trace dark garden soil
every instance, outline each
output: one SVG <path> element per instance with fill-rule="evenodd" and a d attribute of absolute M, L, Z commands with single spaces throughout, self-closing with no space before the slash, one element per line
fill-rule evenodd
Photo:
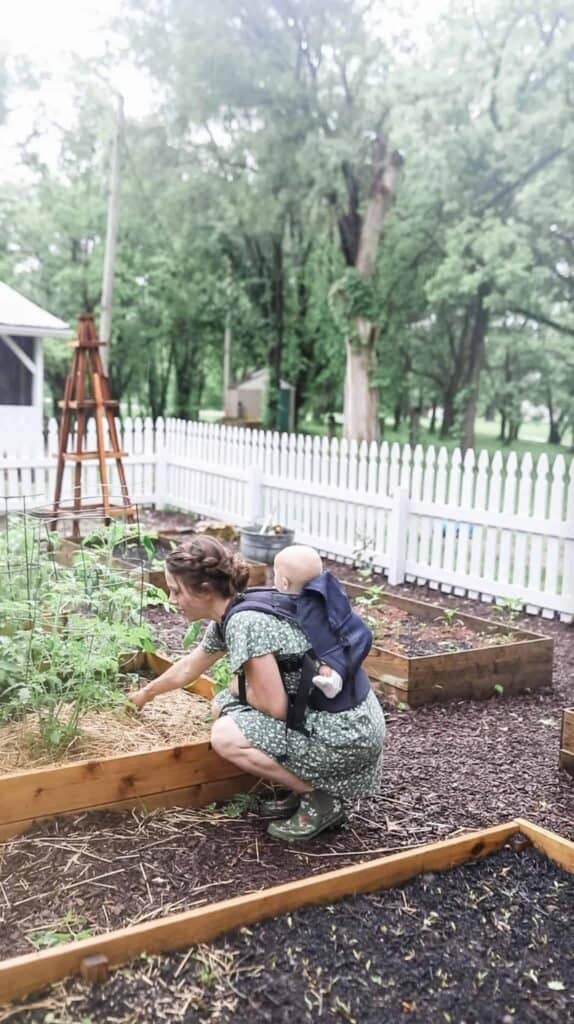
<path fill-rule="evenodd" d="M 462 701 L 403 710 L 386 707 L 388 729 L 381 794 L 350 809 L 348 824 L 338 832 L 325 834 L 304 848 L 287 848 L 267 837 L 264 824 L 238 800 L 226 811 L 165 810 L 148 816 L 99 814 L 50 821 L 6 845 L 0 855 L 0 955 L 9 956 L 34 949 L 34 932 L 69 928 L 74 934 L 86 927 L 95 932 L 239 894 L 521 816 L 574 840 L 574 779 L 557 768 L 562 709 L 574 705 L 574 627 L 538 617 L 519 616 L 509 624 L 554 638 L 554 690 L 481 701 Z M 496 607 L 413 585 L 385 590 L 499 621 Z M 177 655 L 188 623 L 157 608 L 148 610 L 170 655 Z M 532 982 L 533 999 L 556 999 L 560 993 Z M 334 565 L 340 578 L 361 581 L 348 567 Z M 532 1019 L 555 1020 L 553 1002 L 548 1013 Z M 387 970 L 395 954 L 384 958 Z M 511 1014 L 508 1020 L 531 1019 Z M 502 1021 L 500 1015 L 480 1019 Z M 307 959 L 314 966 L 313 949 Z"/>
<path fill-rule="evenodd" d="M 511 642 L 514 638 L 510 631 L 502 633 L 490 633 L 487 628 L 481 631 L 473 630 L 461 620 L 453 616 L 450 608 L 445 609 L 445 613 L 439 613 L 434 619 L 427 619 L 391 605 L 381 605 L 377 607 L 366 607 L 356 602 L 356 609 L 360 615 L 366 618 L 372 630 L 375 644 L 388 651 L 407 657 L 414 657 L 446 653 L 488 647 L 494 644 L 501 645 Z"/>
<path fill-rule="evenodd" d="M 306 908 L 232 933 L 207 946 L 163 956 L 142 958 L 112 974 L 106 983 L 93 987 L 71 980 L 54 990 L 34 1009 L 21 1009 L 17 1019 L 24 1024 L 45 1022 L 48 1006 L 54 1022 L 136 1022 L 161 1021 L 288 1024 L 326 1019 L 359 1024 L 384 1024 L 403 1020 L 418 1024 L 441 1021 L 463 1024 L 522 1024 L 571 1020 L 574 967 L 574 878 L 531 849 L 518 854 L 506 849 L 481 861 L 438 874 L 425 874 L 398 888 L 350 898 L 333 905 Z"/>

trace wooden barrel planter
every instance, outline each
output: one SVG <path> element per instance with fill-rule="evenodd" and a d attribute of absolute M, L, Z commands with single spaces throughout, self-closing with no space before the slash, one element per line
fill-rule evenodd
<path fill-rule="evenodd" d="M 21 998 L 74 974 L 81 974 L 87 980 L 103 980 L 110 969 L 125 963 L 144 953 L 150 955 L 207 943 L 228 932 L 311 905 L 335 903 L 345 897 L 389 889 L 425 873 L 432 885 L 433 875 L 488 856 L 500 850 L 510 842 L 517 854 L 530 845 L 567 872 L 574 873 L 574 843 L 522 819 L 516 819 L 507 823 L 358 864 L 215 903 L 58 946 L 57 948 L 11 958 L 0 963 L 0 1003 Z"/>
<path fill-rule="evenodd" d="M 507 695 L 550 687 L 552 683 L 553 640 L 535 633 L 511 627 L 478 617 L 456 612 L 456 618 L 478 635 L 501 636 L 501 642 L 460 651 L 420 656 L 409 656 L 392 652 L 375 643 L 365 662 L 367 672 L 385 698 L 392 703 L 416 707 L 430 702 L 466 699 L 484 699 L 499 695 Z M 430 620 L 444 618 L 445 608 L 434 604 L 383 593 L 377 599 L 377 607 L 388 606 L 399 608 L 417 617 Z M 350 598 L 365 597 L 368 589 L 357 584 L 344 582 Z"/>

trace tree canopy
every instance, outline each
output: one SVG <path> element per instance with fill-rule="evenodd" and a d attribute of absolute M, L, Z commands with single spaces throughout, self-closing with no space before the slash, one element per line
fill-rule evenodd
<path fill-rule="evenodd" d="M 472 447 L 477 411 L 499 416 L 502 442 L 516 439 L 526 403 L 547 410 L 550 443 L 559 443 L 574 426 L 574 267 L 574 13 L 555 0 L 488 0 L 479 6 L 467 0 L 448 6 L 424 32 L 408 12 L 360 0 L 128 0 L 106 61 L 131 60 L 154 84 L 155 105 L 144 118 L 128 119 L 124 139 L 121 208 L 110 365 L 113 389 L 129 411 L 196 416 L 201 406 L 221 406 L 224 325 L 231 328 L 233 376 L 270 366 L 267 424 L 277 424 L 279 377 L 295 384 L 297 416 L 343 412 L 348 435 L 373 439 L 387 418 L 410 420 L 414 438 L 421 413 L 435 410 L 439 432 Z M 20 155 L 28 177 L 26 185 L 0 184 L 0 270 L 7 281 L 71 321 L 83 310 L 99 310 L 113 109 L 109 93 L 88 68 L 73 74 L 76 121 L 63 127 L 44 125 L 59 136 L 59 160 L 51 165 L 40 157 L 35 137 L 23 142 Z M 0 60 L 0 116 L 9 106 L 12 78 Z M 50 350 L 47 368 L 57 389 L 62 357 Z"/>

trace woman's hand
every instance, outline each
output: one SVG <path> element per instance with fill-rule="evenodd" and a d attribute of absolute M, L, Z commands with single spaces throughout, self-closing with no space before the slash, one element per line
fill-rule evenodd
<path fill-rule="evenodd" d="M 153 698 L 153 694 L 150 694 L 147 685 L 127 695 L 128 697 L 128 701 L 135 706 L 136 710 L 141 710 L 146 703 L 150 702 Z"/>

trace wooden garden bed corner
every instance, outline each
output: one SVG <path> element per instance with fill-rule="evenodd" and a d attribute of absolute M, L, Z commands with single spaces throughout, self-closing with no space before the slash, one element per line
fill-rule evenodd
<path fill-rule="evenodd" d="M 455 617 L 476 633 L 505 636 L 505 642 L 471 649 L 421 656 L 409 656 L 395 653 L 375 644 L 365 662 L 365 667 L 371 679 L 390 702 L 414 707 L 431 702 L 467 699 L 486 699 L 497 694 L 506 695 L 549 687 L 552 683 L 553 640 L 538 634 L 458 612 Z M 383 592 L 377 604 L 395 606 L 420 618 L 435 619 L 444 616 L 444 607 Z M 345 581 L 345 588 L 351 598 L 365 596 L 368 588 Z M 508 642 L 509 633 L 515 638 Z"/>
<path fill-rule="evenodd" d="M 223 933 L 312 904 L 335 902 L 343 897 L 372 892 L 400 884 L 424 872 L 443 871 L 500 850 L 517 833 L 568 872 L 574 872 L 574 844 L 528 822 L 517 819 L 508 823 L 359 864 L 227 900 L 83 940 L 66 944 L 54 949 L 13 958 L 0 963 L 0 1002 L 21 998 L 75 973 L 94 977 L 143 953 L 158 953 L 211 941 Z"/>
<path fill-rule="evenodd" d="M 574 776 L 574 709 L 566 709 L 563 712 L 559 761 L 560 767 L 565 769 Z"/>

